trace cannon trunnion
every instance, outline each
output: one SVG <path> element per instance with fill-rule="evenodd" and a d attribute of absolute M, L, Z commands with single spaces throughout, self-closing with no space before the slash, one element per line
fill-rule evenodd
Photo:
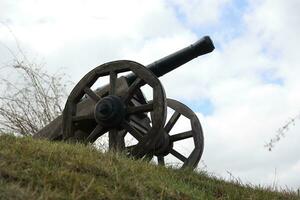
<path fill-rule="evenodd" d="M 206 36 L 197 42 L 183 49 L 157 61 L 145 67 L 137 62 L 125 60 L 113 61 L 99 66 L 89 72 L 78 82 L 69 95 L 62 115 L 58 117 L 36 134 L 34 138 L 46 138 L 52 140 L 67 140 L 88 143 L 100 144 L 102 150 L 106 148 L 113 151 L 121 151 L 130 156 L 150 160 L 154 158 L 157 163 L 163 165 L 168 165 L 169 155 L 173 156 L 171 162 L 175 159 L 182 163 L 178 166 L 182 168 L 188 167 L 192 169 L 196 167 L 200 159 L 203 152 L 204 140 L 201 125 L 195 113 L 185 105 L 175 100 L 166 98 L 164 89 L 158 78 L 159 77 L 175 69 L 185 63 L 199 56 L 213 51 L 214 47 L 210 38 Z M 171 131 L 181 116 L 185 117 L 190 123 L 191 129 L 172 134 Z M 174 148 L 174 144 L 185 140 L 190 139 L 189 145 L 193 146 L 192 150 L 188 154 L 184 154 L 179 150 Z M 109 80 L 108 84 L 95 90 L 91 89 L 99 82 L 103 82 L 103 80 Z M 146 86 L 151 95 L 144 95 L 142 89 Z M 169 118 L 167 110 L 172 110 L 173 113 Z"/>

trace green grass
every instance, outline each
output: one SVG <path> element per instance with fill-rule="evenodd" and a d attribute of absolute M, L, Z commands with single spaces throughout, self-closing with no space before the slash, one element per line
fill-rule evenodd
<path fill-rule="evenodd" d="M 4 135 L 0 137 L 0 199 L 92 199 L 90 200 L 100 199 L 176 199 L 180 200 L 185 199 L 282 199 L 297 199 L 295 194 L 288 192 L 273 192 L 267 189 L 247 187 L 236 183 L 230 183 L 209 176 L 204 173 L 197 173 L 186 170 L 175 170 L 157 166 L 138 160 L 127 159 L 124 155 L 108 153 L 104 154 L 99 152 L 89 145 L 89 147 L 79 144 L 68 144 L 60 142 L 52 142 L 40 140 L 35 140 L 29 137 L 21 138 L 17 138 L 12 136 Z"/>

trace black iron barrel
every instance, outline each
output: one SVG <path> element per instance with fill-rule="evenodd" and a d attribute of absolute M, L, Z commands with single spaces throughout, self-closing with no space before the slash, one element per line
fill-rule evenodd
<path fill-rule="evenodd" d="M 146 66 L 149 69 L 158 77 L 160 77 L 164 75 L 182 65 L 188 62 L 197 57 L 211 52 L 214 50 L 214 46 L 212 41 L 209 36 L 205 36 L 193 44 L 176 52 L 165 57 Z M 128 83 L 131 84 L 136 78 L 135 74 L 130 74 L 126 76 Z"/>

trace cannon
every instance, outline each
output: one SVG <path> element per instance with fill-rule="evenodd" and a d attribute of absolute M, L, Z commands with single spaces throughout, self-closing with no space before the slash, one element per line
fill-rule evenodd
<path fill-rule="evenodd" d="M 202 128 L 199 120 L 194 112 L 185 105 L 176 100 L 166 98 L 164 89 L 158 78 L 197 57 L 214 51 L 214 46 L 209 36 L 206 36 L 195 43 L 146 66 L 136 62 L 127 60 L 119 60 L 106 63 L 95 68 L 86 74 L 74 87 L 67 99 L 63 113 L 33 136 L 35 138 L 45 138 L 51 140 L 64 140 L 80 142 L 87 144 L 91 144 L 104 141 L 109 151 L 121 151 L 131 157 L 150 160 L 156 157 L 156 162 L 161 165 L 167 165 L 165 157 L 171 155 L 180 162 L 179 168 L 195 168 L 200 160 L 203 152 L 204 140 Z M 192 139 L 193 150 L 188 155 L 184 155 L 174 148 L 174 144 L 185 139 Z M 170 134 L 172 129 L 178 121 L 181 116 L 188 118 L 191 129 L 174 134 Z M 93 89 L 99 82 L 104 82 L 108 79 L 108 83 L 103 85 L 99 88 Z M 147 97 L 142 90 L 143 87 L 147 87 L 150 93 Z M 168 116 L 168 110 L 172 110 L 172 115 Z"/>

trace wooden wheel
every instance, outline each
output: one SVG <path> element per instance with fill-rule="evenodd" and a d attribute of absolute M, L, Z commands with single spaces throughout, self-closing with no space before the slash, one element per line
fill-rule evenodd
<path fill-rule="evenodd" d="M 164 90 L 158 78 L 149 70 L 141 64 L 131 61 L 122 60 L 107 63 L 97 67 L 85 75 L 72 90 L 67 100 L 63 113 L 63 139 L 77 139 L 75 132 L 83 132 L 80 139 L 87 143 L 93 143 L 99 137 L 108 132 L 108 136 L 109 149 L 119 149 L 121 150 L 125 148 L 124 137 L 128 133 L 134 137 L 138 142 L 130 152 L 131 155 L 138 158 L 142 157 L 152 148 L 153 140 L 159 138 L 160 130 L 162 129 L 166 119 L 166 103 Z M 133 104 L 132 102 L 134 97 L 140 90 L 143 85 L 148 85 L 153 91 L 153 99 L 150 103 L 146 101 L 141 104 Z M 135 124 L 132 120 L 141 115 L 145 115 L 150 112 L 153 117 L 151 125 L 144 132 L 139 131 Z M 77 110 L 77 104 L 81 101 L 85 94 L 93 102 L 93 106 L 90 112 L 83 115 Z M 107 92 L 102 92 L 100 96 L 97 91 L 93 91 L 91 88 L 96 81 L 100 81 L 107 76 L 109 77 L 109 86 L 106 86 Z M 119 81 L 125 77 L 118 77 L 118 73 L 131 72 L 135 74 L 137 78 L 131 84 L 124 87 L 124 82 L 120 85 Z"/>
<path fill-rule="evenodd" d="M 204 144 L 204 140 L 202 128 L 199 120 L 194 112 L 189 108 L 185 105 L 175 100 L 171 99 L 167 99 L 167 106 L 175 111 L 173 114 L 165 125 L 163 130 L 165 137 L 164 141 L 162 145 L 158 145 L 154 150 L 152 154 L 147 155 L 152 158 L 154 155 L 157 159 L 157 163 L 161 165 L 167 165 L 165 157 L 169 155 L 173 155 L 181 164 L 180 168 L 195 168 L 199 162 L 203 152 Z M 174 143 L 184 140 L 190 138 L 192 138 L 194 147 L 191 152 L 188 156 L 185 156 L 180 152 L 174 149 Z M 170 135 L 172 129 L 177 122 L 181 115 L 185 117 L 190 121 L 191 129 L 186 131 Z"/>

